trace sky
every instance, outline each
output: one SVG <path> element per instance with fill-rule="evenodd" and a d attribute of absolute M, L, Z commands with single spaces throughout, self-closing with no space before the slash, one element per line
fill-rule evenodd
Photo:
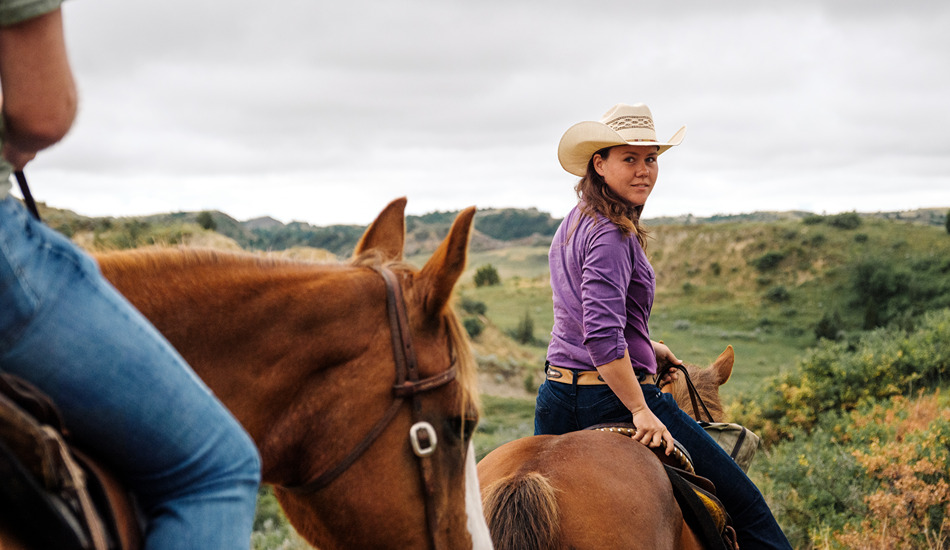
<path fill-rule="evenodd" d="M 819 213 L 888 211 L 950 206 L 950 5 L 945 0 L 799 0 L 788 2 L 690 0 L 646 3 L 634 0 L 346 0 L 209 1 L 69 0 L 63 7 L 69 51 L 80 94 L 80 109 L 74 128 L 61 143 L 42 153 L 26 170 L 36 200 L 91 216 L 127 216 L 176 211 L 220 210 L 240 220 L 269 216 L 284 222 L 368 224 L 391 199 L 406 196 L 410 215 L 467 208 L 535 208 L 561 218 L 575 204 L 574 177 L 562 170 L 555 156 L 563 131 L 578 121 L 596 120 L 615 103 L 646 103 L 652 110 L 660 140 L 687 124 L 685 142 L 660 156 L 660 179 L 644 210 L 644 217 L 802 210 Z"/>

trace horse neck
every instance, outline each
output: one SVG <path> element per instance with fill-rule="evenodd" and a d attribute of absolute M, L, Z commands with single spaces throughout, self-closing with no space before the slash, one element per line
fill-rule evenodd
<path fill-rule="evenodd" d="M 99 259 L 106 277 L 158 328 L 252 436 L 262 455 L 265 481 L 274 482 L 276 477 L 297 475 L 282 465 L 300 462 L 286 458 L 304 448 L 306 441 L 334 419 L 333 403 L 342 401 L 345 393 L 389 391 L 392 377 L 371 377 L 372 361 L 361 361 L 362 356 L 392 355 L 386 331 L 384 297 L 374 272 L 340 265 L 324 266 L 262 261 L 254 257 L 200 258 L 184 266 L 179 255 L 161 254 L 150 257 L 148 262 L 125 262 L 123 257 Z M 354 383 L 353 372 L 366 377 Z"/>

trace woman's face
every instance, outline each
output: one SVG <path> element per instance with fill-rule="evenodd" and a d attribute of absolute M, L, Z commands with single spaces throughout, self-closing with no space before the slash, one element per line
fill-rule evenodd
<path fill-rule="evenodd" d="M 644 146 L 624 145 L 614 147 L 608 150 L 608 154 L 606 158 L 599 154 L 593 155 L 593 167 L 605 181 L 608 187 L 624 200 L 635 207 L 644 205 L 657 180 L 658 174 L 658 166 L 657 162 L 658 146 Z"/>

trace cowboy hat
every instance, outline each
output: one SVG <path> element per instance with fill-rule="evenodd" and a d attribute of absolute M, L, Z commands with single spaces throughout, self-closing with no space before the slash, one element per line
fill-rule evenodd
<path fill-rule="evenodd" d="M 673 146 L 680 144 L 685 136 L 686 126 L 681 127 L 666 143 L 657 141 L 652 115 L 648 107 L 641 103 L 631 105 L 617 104 L 604 114 L 600 121 L 586 121 L 578 123 L 568 129 L 562 137 L 558 147 L 558 158 L 562 166 L 567 172 L 582 177 L 586 175 L 588 163 L 595 152 L 605 148 L 620 145 L 656 145 L 661 153 Z"/>

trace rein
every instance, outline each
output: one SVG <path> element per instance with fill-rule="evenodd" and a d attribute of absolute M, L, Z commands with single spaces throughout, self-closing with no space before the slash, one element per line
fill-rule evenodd
<path fill-rule="evenodd" d="M 692 381 L 687 368 L 683 365 L 678 367 L 678 372 L 684 376 L 686 381 L 688 393 L 691 403 L 693 411 L 693 418 L 702 423 L 700 412 L 700 407 L 709 419 L 709 422 L 715 422 L 710 412 Z M 657 375 L 658 380 L 662 378 L 671 367 L 665 366 Z"/>
<path fill-rule="evenodd" d="M 457 371 L 453 358 L 451 366 L 446 371 L 434 376 L 420 379 L 417 359 L 412 342 L 408 316 L 402 290 L 393 272 L 385 267 L 374 267 L 385 281 L 387 296 L 387 310 L 395 365 L 396 379 L 393 388 L 393 403 L 357 446 L 338 463 L 310 481 L 298 486 L 282 486 L 282 488 L 297 494 L 309 494 L 323 489 L 357 461 L 360 457 L 383 432 L 393 420 L 406 399 L 410 399 L 413 423 L 409 431 L 410 444 L 418 460 L 425 502 L 428 531 L 434 548 L 438 546 L 435 539 L 436 511 L 432 499 L 434 492 L 434 483 L 432 467 L 429 457 L 435 452 L 437 445 L 436 431 L 430 423 L 419 419 L 422 409 L 422 405 L 419 394 L 440 388 L 456 379 Z"/>

